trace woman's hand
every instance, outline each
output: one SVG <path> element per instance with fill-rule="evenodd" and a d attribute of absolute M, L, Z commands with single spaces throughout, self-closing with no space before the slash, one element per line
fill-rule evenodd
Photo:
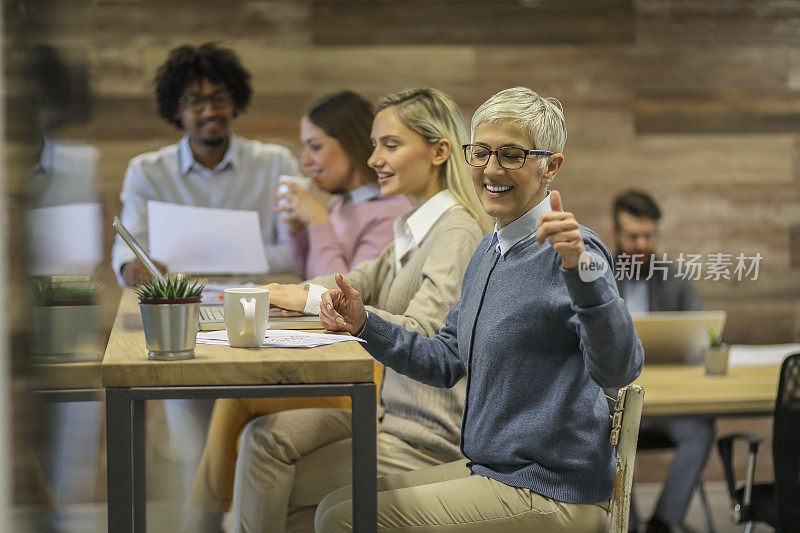
<path fill-rule="evenodd" d="M 323 327 L 332 331 L 346 331 L 353 335 L 357 335 L 363 328 L 367 317 L 365 308 L 358 292 L 347 282 L 343 278 L 341 274 L 337 273 L 335 279 L 339 289 L 332 289 L 323 294 L 319 314 Z"/>
<path fill-rule="evenodd" d="M 578 267 L 581 254 L 585 251 L 583 240 L 578 223 L 573 213 L 563 211 L 560 193 L 554 189 L 550 194 L 550 202 L 552 211 L 542 215 L 537 223 L 536 238 L 541 245 L 546 238 L 561 257 L 563 268 L 567 270 L 574 269 Z"/>
<path fill-rule="evenodd" d="M 296 284 L 285 284 L 271 283 L 262 287 L 270 290 L 270 305 L 283 309 L 302 312 L 305 308 L 308 297 L 308 291 L 304 285 Z"/>
<path fill-rule="evenodd" d="M 284 182 L 279 185 L 275 207 L 277 212 L 283 213 L 282 220 L 286 223 L 293 234 L 299 232 L 305 225 L 325 223 L 329 221 L 329 215 L 325 207 L 308 192 L 294 183 Z M 285 191 L 281 191 L 285 186 Z"/>

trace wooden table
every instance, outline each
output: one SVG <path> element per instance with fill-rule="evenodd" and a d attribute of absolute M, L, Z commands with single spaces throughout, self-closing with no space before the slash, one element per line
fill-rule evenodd
<path fill-rule="evenodd" d="M 310 349 L 243 349 L 226 346 L 197 344 L 193 360 L 168 362 L 148 360 L 142 322 L 135 295 L 131 290 L 124 290 L 101 368 L 102 384 L 106 389 L 108 468 L 108 532 L 145 531 L 146 516 L 145 485 L 145 399 L 297 396 L 350 396 L 352 400 L 353 443 L 352 448 L 354 498 L 353 503 L 354 528 L 358 531 L 374 531 L 376 527 L 376 413 L 373 360 L 357 342 L 346 342 Z"/>
<path fill-rule="evenodd" d="M 704 415 L 721 416 L 746 416 L 769 415 L 773 413 L 777 393 L 780 367 L 776 365 L 759 367 L 738 367 L 730 368 L 726 376 L 705 376 L 704 366 L 666 365 L 645 365 L 641 375 L 635 382 L 643 387 L 645 391 L 642 417 L 681 416 L 700 416 Z"/>

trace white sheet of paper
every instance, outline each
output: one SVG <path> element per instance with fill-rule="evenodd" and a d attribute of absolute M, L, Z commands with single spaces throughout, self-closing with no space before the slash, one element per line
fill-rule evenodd
<path fill-rule="evenodd" d="M 78 203 L 38 208 L 28 211 L 27 216 L 28 241 L 31 251 L 30 274 L 35 275 L 65 275 L 92 274 L 99 263 L 103 260 L 102 217 L 102 209 L 100 203 Z"/>
<path fill-rule="evenodd" d="M 264 273 L 267 269 L 264 247 L 258 213 L 253 211 L 186 206 L 154 201 L 148 201 L 148 231 L 151 257 L 166 264 L 171 272 L 210 273 Z"/>
<path fill-rule="evenodd" d="M 262 347 L 291 348 L 309 348 L 349 341 L 367 342 L 364 340 L 353 336 L 332 334 L 314 333 L 292 330 L 268 330 L 262 343 Z M 217 331 L 199 332 L 195 341 L 200 344 L 205 344 L 228 345 L 229 342 L 226 330 Z"/>
<path fill-rule="evenodd" d="M 800 352 L 800 344 L 779 344 L 775 345 L 731 345 L 729 351 L 729 367 L 765 366 L 780 365 L 785 357 L 793 353 Z"/>

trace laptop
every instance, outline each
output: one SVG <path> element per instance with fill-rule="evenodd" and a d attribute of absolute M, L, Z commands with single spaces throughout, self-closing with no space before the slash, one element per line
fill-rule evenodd
<path fill-rule="evenodd" d="M 276 308 L 270 308 L 269 327 L 273 329 L 323 329 L 318 316 L 283 310 Z M 204 331 L 225 329 L 223 301 L 218 290 L 210 299 L 204 295 L 204 300 L 214 302 L 201 304 L 200 309 L 200 316 L 199 329 Z M 162 281 L 166 280 L 165 276 L 158 269 L 147 253 L 124 226 L 119 218 L 115 215 L 112 226 L 137 257 L 151 276 Z"/>
<path fill-rule="evenodd" d="M 634 327 L 643 345 L 646 364 L 700 364 L 702 360 L 702 350 L 709 345 L 708 330 L 715 326 L 723 330 L 726 318 L 726 311 L 688 311 L 686 312 L 655 312 L 632 315 Z"/>

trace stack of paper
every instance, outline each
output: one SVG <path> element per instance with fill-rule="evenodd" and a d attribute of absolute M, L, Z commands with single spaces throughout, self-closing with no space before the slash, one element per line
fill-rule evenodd
<path fill-rule="evenodd" d="M 367 342 L 356 337 L 345 335 L 317 333 L 289 330 L 268 330 L 262 343 L 262 347 L 288 348 L 309 348 L 349 341 Z M 227 331 L 221 330 L 217 331 L 199 332 L 197 336 L 197 343 L 204 344 L 229 345 Z"/>

